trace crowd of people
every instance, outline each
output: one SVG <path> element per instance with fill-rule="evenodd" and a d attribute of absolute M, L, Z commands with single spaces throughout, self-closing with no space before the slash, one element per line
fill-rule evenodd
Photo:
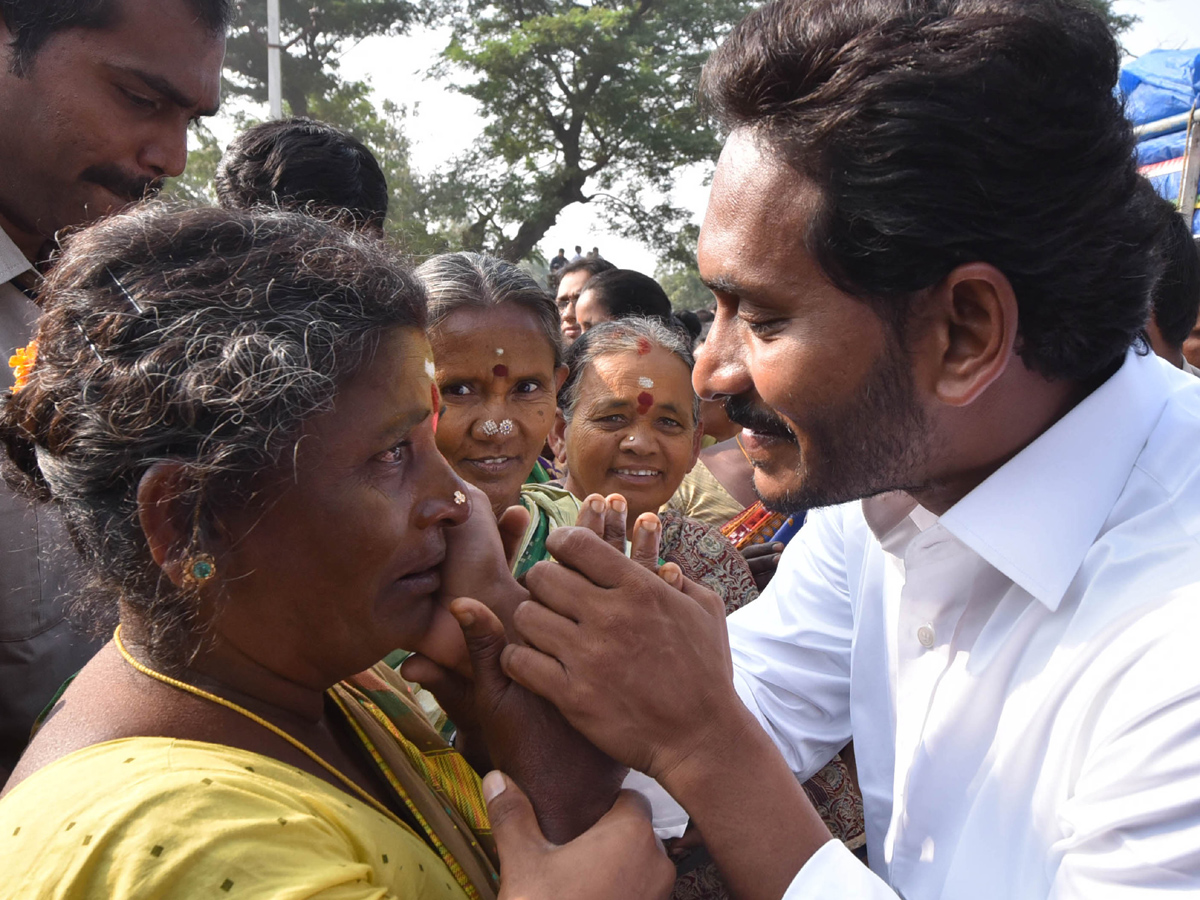
<path fill-rule="evenodd" d="M 581 250 L 553 257 L 547 286 L 514 262 L 470 251 L 413 260 L 387 236 L 388 184 L 372 152 L 349 134 L 306 117 L 267 122 L 238 135 L 219 162 L 213 208 L 157 202 L 163 180 L 184 171 L 188 123 L 217 110 L 230 0 L 0 0 L 0 342 L 13 359 L 0 401 L 0 897 L 645 898 L 1111 898 L 1200 892 L 1200 672 L 1200 249 L 1186 220 L 1136 173 L 1132 131 L 1114 91 L 1120 51 L 1104 20 L 1084 0 L 776 0 L 746 16 L 704 65 L 700 100 L 725 133 L 699 246 L 699 269 L 716 302 L 701 314 L 678 312 L 656 280 Z"/>

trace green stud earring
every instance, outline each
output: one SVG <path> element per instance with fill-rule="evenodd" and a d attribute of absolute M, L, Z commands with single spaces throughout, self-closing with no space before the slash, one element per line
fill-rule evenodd
<path fill-rule="evenodd" d="M 211 555 L 206 553 L 196 555 L 190 558 L 185 565 L 184 584 L 193 587 L 201 587 L 210 580 L 216 573 L 215 561 Z"/>

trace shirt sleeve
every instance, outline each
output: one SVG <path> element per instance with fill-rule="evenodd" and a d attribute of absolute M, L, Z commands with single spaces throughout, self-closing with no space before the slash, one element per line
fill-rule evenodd
<path fill-rule="evenodd" d="M 1059 808 L 1057 830 L 1062 836 L 1052 847 L 1046 864 L 1052 868 L 1052 900 L 1081 900 L 1098 897 L 1128 900 L 1155 892 L 1194 895 L 1200 883 L 1200 685 L 1196 678 L 1196 648 L 1200 643 L 1200 613 L 1175 610 L 1150 641 L 1139 641 L 1139 632 L 1155 616 L 1167 618 L 1159 609 L 1145 614 L 1122 634 L 1124 646 L 1109 648 L 1109 653 L 1120 650 L 1111 681 L 1098 692 L 1089 720 L 1089 743 L 1077 776 Z"/>
<path fill-rule="evenodd" d="M 811 512 L 807 521 L 785 550 L 775 576 L 761 598 L 734 613 L 727 621 L 737 689 L 741 698 L 771 736 L 793 771 L 804 781 L 821 769 L 850 739 L 850 662 L 854 621 L 847 576 L 844 520 L 848 506 Z"/>
<path fill-rule="evenodd" d="M 865 865 L 840 841 L 833 839 L 824 844 L 801 869 L 783 896 L 783 900 L 845 900 L 850 897 L 856 900 L 898 900 L 898 895 Z"/>

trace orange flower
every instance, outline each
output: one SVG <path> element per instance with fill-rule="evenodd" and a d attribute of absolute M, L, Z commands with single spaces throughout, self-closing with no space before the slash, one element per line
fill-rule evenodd
<path fill-rule="evenodd" d="M 37 342 L 35 338 L 25 347 L 16 349 L 14 355 L 10 357 L 9 364 L 14 374 L 13 393 L 18 392 L 26 386 L 30 374 L 36 361 L 37 353 Z"/>

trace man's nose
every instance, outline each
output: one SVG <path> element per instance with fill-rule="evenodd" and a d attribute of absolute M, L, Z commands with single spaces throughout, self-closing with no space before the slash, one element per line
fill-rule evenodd
<path fill-rule="evenodd" d="M 188 124 L 186 120 L 182 121 L 173 120 L 161 122 L 143 143 L 138 162 L 143 172 L 148 171 L 154 173 L 155 177 L 177 177 L 185 170 L 188 153 Z"/>
<path fill-rule="evenodd" d="M 719 400 L 729 396 L 743 394 L 754 386 L 746 361 L 746 350 L 738 329 L 736 317 L 721 312 L 718 307 L 718 312 L 703 347 L 703 351 L 698 355 L 693 373 L 693 385 L 697 394 L 704 400 Z"/>

